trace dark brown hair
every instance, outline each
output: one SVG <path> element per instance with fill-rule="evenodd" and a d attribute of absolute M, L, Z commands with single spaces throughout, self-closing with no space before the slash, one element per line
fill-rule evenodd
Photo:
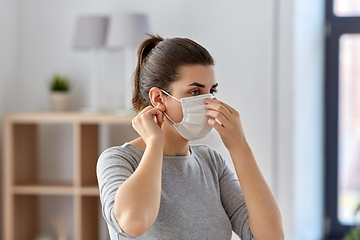
<path fill-rule="evenodd" d="M 139 48 L 137 55 L 138 55 L 138 60 L 136 69 L 134 75 L 134 89 L 132 101 L 134 110 L 139 111 L 150 105 L 149 92 L 152 87 L 157 87 L 168 92 L 170 84 L 178 80 L 180 74 L 179 72 L 181 67 L 187 65 L 214 65 L 214 60 L 208 51 L 203 47 L 192 40 L 185 38 L 174 38 L 164 39 L 157 35 L 148 34 L 149 38 L 144 41 Z"/>

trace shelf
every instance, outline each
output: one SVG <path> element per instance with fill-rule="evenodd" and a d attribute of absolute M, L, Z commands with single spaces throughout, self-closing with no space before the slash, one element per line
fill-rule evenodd
<path fill-rule="evenodd" d="M 35 184 L 27 184 L 17 185 L 13 187 L 13 192 L 14 194 L 23 195 L 70 195 L 74 194 L 74 188 L 71 184 L 67 184 L 41 183 L 37 183 Z"/>
<path fill-rule="evenodd" d="M 18 185 L 14 186 L 12 191 L 14 194 L 21 195 L 74 195 L 74 194 L 86 196 L 99 196 L 99 190 L 97 186 L 78 187 L 74 187 L 72 184 L 50 183 L 35 183 L 33 184 L 26 184 Z"/>
<path fill-rule="evenodd" d="M 101 207 L 96 175 L 96 166 L 100 151 L 115 144 L 106 141 L 113 135 L 120 136 L 122 140 L 116 141 L 115 145 L 120 145 L 124 142 L 137 136 L 136 132 L 131 127 L 132 116 L 124 116 L 112 114 L 80 113 L 76 112 L 45 112 L 41 113 L 14 113 L 5 115 L 3 120 L 3 160 L 2 164 L 3 188 L 3 235 L 0 239 L 9 240 L 21 240 L 34 239 L 40 234 L 51 235 L 55 234 L 50 223 L 56 216 L 64 216 L 69 230 L 67 236 L 69 240 L 97 240 L 109 239 L 106 223 L 101 216 Z M 107 127 L 106 125 L 117 125 Z"/>
<path fill-rule="evenodd" d="M 136 115 L 125 115 L 127 116 L 122 115 L 105 113 L 104 114 L 96 113 L 69 112 L 42 112 L 36 113 L 16 113 L 8 114 L 4 117 L 14 123 L 37 123 L 37 124 L 41 123 L 50 124 L 59 123 L 63 124 L 70 123 L 89 123 L 100 124 L 104 123 L 109 124 L 126 124 L 131 123 L 132 118 Z"/>
<path fill-rule="evenodd" d="M 99 189 L 96 185 L 96 187 L 81 187 L 80 190 L 80 194 L 84 196 L 99 196 Z"/>

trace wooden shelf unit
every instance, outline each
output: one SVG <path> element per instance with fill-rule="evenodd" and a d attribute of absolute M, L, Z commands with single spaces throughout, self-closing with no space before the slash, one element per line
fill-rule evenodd
<path fill-rule="evenodd" d="M 96 114 L 74 113 L 21 113 L 7 114 L 3 119 L 3 234 L 3 240 L 22 240 L 35 239 L 39 232 L 39 223 L 38 214 L 40 196 L 69 197 L 73 200 L 73 235 L 68 238 L 76 240 L 87 240 L 98 239 L 99 225 L 99 204 L 99 193 L 95 171 L 99 152 L 99 124 L 119 124 L 131 126 L 132 116 L 122 116 L 106 114 Z M 68 124 L 72 126 L 73 155 L 73 179 L 70 183 L 66 181 L 54 182 L 44 182 L 38 179 L 38 127 L 42 124 Z"/>

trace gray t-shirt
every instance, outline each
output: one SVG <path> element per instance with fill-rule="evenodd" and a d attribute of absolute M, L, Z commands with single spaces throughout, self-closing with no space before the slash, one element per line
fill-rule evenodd
<path fill-rule="evenodd" d="M 250 231 L 248 219 L 248 214 L 240 184 L 236 176 L 231 170 L 224 159 L 213 149 L 204 145 L 190 145 L 191 156 L 167 156 L 163 157 L 162 179 L 161 200 L 159 212 L 156 221 L 150 229 L 137 239 L 157 240 L 162 239 L 170 240 L 181 239 L 205 239 L 224 240 L 231 239 L 232 230 L 243 240 L 255 239 Z M 123 232 L 117 223 L 113 213 L 115 195 L 118 188 L 136 169 L 143 155 L 144 151 L 129 143 L 107 149 L 100 155 L 97 165 L 97 174 L 103 215 L 108 225 L 111 240 L 134 239 Z"/>

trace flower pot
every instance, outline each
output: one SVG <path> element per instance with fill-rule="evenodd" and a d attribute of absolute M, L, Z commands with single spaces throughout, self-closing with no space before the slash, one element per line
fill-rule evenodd
<path fill-rule="evenodd" d="M 55 92 L 51 92 L 50 96 L 50 100 L 51 110 L 54 111 L 68 111 L 70 107 L 70 94 L 67 92 L 60 92 L 53 91 Z"/>

